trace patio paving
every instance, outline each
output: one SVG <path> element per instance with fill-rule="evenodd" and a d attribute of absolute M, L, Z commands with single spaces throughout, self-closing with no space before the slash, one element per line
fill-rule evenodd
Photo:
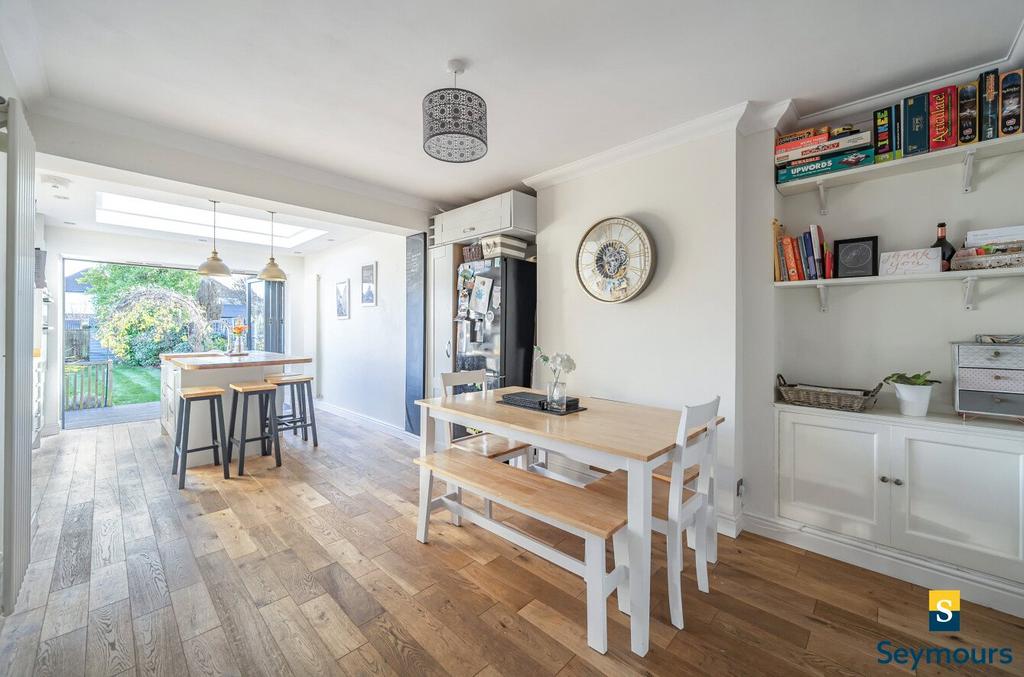
<path fill-rule="evenodd" d="M 65 415 L 65 429 L 75 429 L 156 419 L 160 418 L 160 401 L 146 403 L 67 411 Z"/>

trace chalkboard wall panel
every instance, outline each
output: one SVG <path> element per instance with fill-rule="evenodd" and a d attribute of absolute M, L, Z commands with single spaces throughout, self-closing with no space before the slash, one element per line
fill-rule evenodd
<path fill-rule="evenodd" d="M 416 435 L 420 434 L 420 417 L 416 400 L 424 397 L 425 365 L 426 307 L 425 300 L 426 274 L 426 233 L 420 233 L 408 237 L 406 243 L 406 366 L 405 393 L 405 430 Z"/>

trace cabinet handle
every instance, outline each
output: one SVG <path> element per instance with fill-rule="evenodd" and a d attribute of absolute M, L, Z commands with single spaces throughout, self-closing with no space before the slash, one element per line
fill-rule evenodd
<path fill-rule="evenodd" d="M 999 350 L 994 350 L 992 353 L 992 358 L 996 358 L 1000 357 L 1001 353 Z"/>
<path fill-rule="evenodd" d="M 996 374 L 992 376 L 995 381 L 1002 380 L 1004 377 L 998 374 Z"/>
<path fill-rule="evenodd" d="M 471 232 L 475 231 L 475 227 L 466 227 L 468 228 L 464 228 L 462 232 L 465 233 Z"/>
<path fill-rule="evenodd" d="M 1002 403 L 1003 401 L 1003 399 L 999 397 L 995 396 L 994 395 L 992 399 L 994 403 Z"/>
<path fill-rule="evenodd" d="M 897 486 L 901 486 L 905 483 L 902 480 L 897 478 L 893 480 L 893 484 Z"/>
<path fill-rule="evenodd" d="M 884 483 L 888 483 L 890 481 L 888 477 L 883 475 L 883 476 L 880 477 L 880 482 Z"/>

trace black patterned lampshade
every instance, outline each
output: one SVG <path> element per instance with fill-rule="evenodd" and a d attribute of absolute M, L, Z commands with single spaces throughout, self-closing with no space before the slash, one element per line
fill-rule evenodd
<path fill-rule="evenodd" d="M 487 116 L 486 103 L 479 95 L 464 89 L 454 87 L 434 90 L 425 96 L 423 102 L 423 148 L 428 155 L 443 162 L 460 163 L 471 162 L 482 158 L 487 152 Z"/>

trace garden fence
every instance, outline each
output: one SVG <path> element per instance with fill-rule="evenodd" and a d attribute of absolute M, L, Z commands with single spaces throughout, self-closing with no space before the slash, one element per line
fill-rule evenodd
<path fill-rule="evenodd" d="M 64 410 L 76 410 L 105 407 L 111 406 L 114 383 L 113 360 L 100 361 L 65 363 L 64 368 Z"/>

